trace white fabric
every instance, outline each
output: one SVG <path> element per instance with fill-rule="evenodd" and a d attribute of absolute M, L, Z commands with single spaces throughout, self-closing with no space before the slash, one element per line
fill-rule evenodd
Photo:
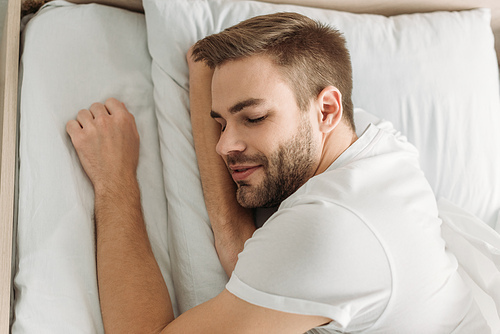
<path fill-rule="evenodd" d="M 500 205 L 500 134 L 497 130 L 500 120 L 498 71 L 488 10 L 479 10 L 406 15 L 390 17 L 354 14 L 312 8 L 243 1 L 189 0 L 144 0 L 148 33 L 148 44 L 153 60 L 152 76 L 155 88 L 155 103 L 157 108 L 162 159 L 164 163 L 165 188 L 169 198 L 169 221 L 172 233 L 170 247 L 175 274 L 174 279 L 181 311 L 185 311 L 217 294 L 222 288 L 226 278 L 215 253 L 196 164 L 188 108 L 188 71 L 185 55 L 189 47 L 199 39 L 255 15 L 280 11 L 297 11 L 335 26 L 345 34 L 352 57 L 354 74 L 353 104 L 395 124 L 420 151 L 420 163 L 436 194 L 449 199 L 472 212 L 494 228 Z"/>
<path fill-rule="evenodd" d="M 443 221 L 442 232 L 443 237 L 446 241 L 448 249 L 456 255 L 460 265 L 466 274 L 472 281 L 471 283 L 481 290 L 475 289 L 475 296 L 484 314 L 488 316 L 487 319 L 495 334 L 500 332 L 500 236 L 494 231 L 475 216 L 458 207 L 452 203 L 444 199 L 440 199 L 438 202 L 440 216 Z"/>
<path fill-rule="evenodd" d="M 23 38 L 20 115 L 20 149 L 19 212 L 17 246 L 17 272 L 15 278 L 15 297 L 13 333 L 103 333 L 96 278 L 93 214 L 93 189 L 80 164 L 75 151 L 65 130 L 66 122 L 75 118 L 79 109 L 88 108 L 94 102 L 103 102 L 111 96 L 121 99 L 135 116 L 141 140 L 138 175 L 146 224 L 153 249 L 175 304 L 175 292 L 172 287 L 167 242 L 166 200 L 162 183 L 162 174 L 151 77 L 151 60 L 147 48 L 144 16 L 115 8 L 95 5 L 76 6 L 54 1 L 28 22 Z"/>
<path fill-rule="evenodd" d="M 361 137 L 338 158 L 326 172 L 314 177 L 282 203 L 276 213 L 246 242 L 227 287 L 230 292 L 251 303 L 285 312 L 325 316 L 333 320 L 324 330 L 358 333 L 452 333 L 465 317 L 469 323 L 468 330 L 459 333 L 485 332 L 485 322 L 473 304 L 470 291 L 458 274 L 456 259 L 445 250 L 445 244 L 441 237 L 440 221 L 434 196 L 419 167 L 417 150 L 406 141 L 371 124 Z"/>

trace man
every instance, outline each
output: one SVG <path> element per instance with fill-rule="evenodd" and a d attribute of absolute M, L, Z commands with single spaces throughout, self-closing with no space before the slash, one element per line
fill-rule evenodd
<path fill-rule="evenodd" d="M 76 121 L 68 122 L 67 129 L 84 168 L 95 187 L 98 280 L 105 332 L 220 333 L 300 333 L 322 325 L 321 332 L 420 333 L 483 332 L 487 330 L 467 289 L 456 271 L 456 261 L 444 248 L 433 194 L 419 169 L 416 150 L 409 144 L 370 124 L 360 138 L 355 136 L 350 96 L 352 88 L 349 54 L 339 33 L 298 14 L 282 13 L 254 18 L 197 43 L 189 54 L 191 114 L 197 154 L 207 206 L 214 232 L 218 254 L 230 280 L 224 291 L 213 299 L 190 310 L 174 320 L 169 295 L 151 251 L 142 216 L 136 174 L 139 140 L 133 117 L 121 102 L 113 99 L 79 112 Z M 256 232 L 250 208 L 280 204 L 280 209 Z"/>

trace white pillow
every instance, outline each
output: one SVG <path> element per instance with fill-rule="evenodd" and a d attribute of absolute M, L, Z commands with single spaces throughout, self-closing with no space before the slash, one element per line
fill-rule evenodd
<path fill-rule="evenodd" d="M 198 40 L 255 15 L 281 11 L 294 11 L 332 25 L 344 33 L 352 56 L 354 84 L 353 101 L 355 106 L 368 110 L 380 118 L 391 121 L 420 150 L 422 167 L 437 196 L 447 198 L 494 226 L 500 207 L 500 132 L 500 107 L 498 73 L 488 10 L 482 9 L 458 12 L 440 12 L 389 17 L 357 14 L 288 5 L 271 4 L 262 2 L 207 0 L 144 0 L 148 35 L 148 44 L 153 60 L 152 75 L 155 88 L 155 100 L 158 116 L 161 151 L 164 164 L 165 188 L 169 203 L 169 223 L 175 239 L 171 244 L 172 263 L 178 276 L 174 279 L 179 298 L 180 309 L 184 311 L 216 294 L 224 285 L 212 283 L 226 279 L 209 240 L 211 232 L 203 200 L 193 146 L 188 108 L 188 71 L 185 55 L 189 47 Z"/>
<path fill-rule="evenodd" d="M 87 108 L 94 102 L 103 102 L 109 97 L 113 96 L 123 101 L 136 118 L 141 141 L 138 175 L 146 224 L 154 252 L 175 303 L 175 296 L 170 277 L 170 261 L 166 242 L 167 226 L 166 200 L 164 192 L 151 76 L 151 59 L 147 50 L 145 21 L 142 15 L 114 8 L 96 5 L 72 5 L 61 2 L 51 2 L 28 23 L 23 36 L 20 106 L 20 150 L 19 210 L 17 244 L 17 270 L 14 282 L 15 294 L 13 333 L 103 333 L 96 278 L 92 187 L 80 164 L 65 128 L 67 120 L 75 119 L 78 110 Z"/>

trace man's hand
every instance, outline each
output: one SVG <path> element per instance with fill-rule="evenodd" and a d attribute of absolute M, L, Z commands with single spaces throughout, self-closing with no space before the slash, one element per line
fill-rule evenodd
<path fill-rule="evenodd" d="M 119 180 L 129 180 L 135 178 L 138 163 L 139 149 L 139 136 L 136 126 L 134 117 L 120 101 L 110 97 L 104 104 L 94 103 L 88 110 L 84 109 L 79 112 L 76 119 L 68 122 L 66 126 L 66 130 L 72 141 L 84 169 L 93 184 L 96 191 L 101 188 L 105 189 L 113 185 L 120 184 Z"/>

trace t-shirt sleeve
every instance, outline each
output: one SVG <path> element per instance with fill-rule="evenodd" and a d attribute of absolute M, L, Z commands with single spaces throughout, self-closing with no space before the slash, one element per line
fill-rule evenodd
<path fill-rule="evenodd" d="M 231 293 L 242 299 L 255 305 L 291 313 L 322 316 L 332 319 L 332 325 L 339 329 L 344 329 L 356 322 L 356 328 L 368 328 L 383 312 L 390 298 L 391 284 L 390 266 L 383 246 L 368 224 L 349 210 L 338 205 L 319 200 L 281 209 L 275 214 L 248 240 L 239 256 L 235 269 L 226 287 Z"/>

